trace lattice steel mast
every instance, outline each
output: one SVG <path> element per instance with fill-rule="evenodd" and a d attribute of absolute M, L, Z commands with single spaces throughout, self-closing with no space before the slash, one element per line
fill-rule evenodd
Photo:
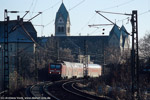
<path fill-rule="evenodd" d="M 137 11 L 135 10 L 133 11 L 132 12 L 132 17 L 131 21 L 132 27 L 132 45 L 131 56 L 131 60 L 132 74 L 132 98 L 133 100 L 138 99 L 140 99 L 139 94 L 139 62 L 138 47 L 138 18 Z M 135 94 L 136 92 L 137 94 L 137 95 Z"/>
<path fill-rule="evenodd" d="M 9 49 L 8 46 L 9 48 L 8 43 L 8 28 L 9 16 L 7 14 L 7 10 L 5 10 L 4 13 L 4 90 L 7 90 L 9 94 Z"/>

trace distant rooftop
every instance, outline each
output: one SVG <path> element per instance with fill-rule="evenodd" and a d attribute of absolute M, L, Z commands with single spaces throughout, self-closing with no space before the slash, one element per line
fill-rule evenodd
<path fill-rule="evenodd" d="M 37 33 L 31 22 L 24 22 L 22 23 L 24 24 L 20 25 L 17 20 L 11 20 L 10 22 L 9 20 L 8 27 L 8 32 L 10 32 L 9 35 L 8 41 L 11 42 L 33 42 L 31 38 L 32 37 L 35 41 L 37 38 Z M 0 24 L 0 42 L 4 42 L 4 21 L 1 21 Z M 15 30 L 11 32 L 9 31 L 15 26 L 17 26 L 16 30 Z M 29 35 L 25 32 L 26 30 L 29 34 Z"/>

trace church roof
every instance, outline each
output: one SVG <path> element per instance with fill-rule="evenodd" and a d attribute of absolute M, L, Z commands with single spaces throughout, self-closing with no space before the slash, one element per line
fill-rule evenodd
<path fill-rule="evenodd" d="M 121 31 L 123 36 L 128 36 L 127 31 L 123 25 L 122 26 L 120 29 L 120 31 Z"/>
<path fill-rule="evenodd" d="M 120 39 L 120 35 L 121 33 L 118 26 L 115 24 L 109 34 L 110 38 L 114 33 L 116 35 L 118 39 Z"/>
<path fill-rule="evenodd" d="M 122 33 L 123 41 L 122 46 L 124 47 L 125 42 L 126 40 L 124 39 L 128 38 L 128 36 L 127 31 L 123 25 L 122 26 L 120 29 L 121 33 Z"/>
<path fill-rule="evenodd" d="M 56 15 L 55 23 L 56 21 L 59 17 L 60 16 L 62 16 L 67 23 L 67 19 L 69 16 L 69 14 L 64 4 L 65 3 L 62 3 Z"/>

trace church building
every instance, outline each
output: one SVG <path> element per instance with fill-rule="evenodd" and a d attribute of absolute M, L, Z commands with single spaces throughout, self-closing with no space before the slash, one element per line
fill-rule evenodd
<path fill-rule="evenodd" d="M 56 12 L 55 25 L 55 36 L 70 36 L 70 19 L 69 14 L 64 4 L 65 3 L 62 3 L 57 13 Z"/>
<path fill-rule="evenodd" d="M 55 36 L 49 37 L 43 37 L 39 38 L 40 43 L 44 45 L 47 40 L 52 40 L 52 39 L 58 42 L 61 49 L 62 48 L 68 48 L 71 50 L 72 54 L 76 56 L 76 58 L 80 55 L 84 55 L 84 43 L 86 40 L 86 44 L 88 48 L 87 53 L 90 57 L 92 62 L 100 64 L 104 64 L 106 58 L 105 56 L 106 48 L 112 49 L 110 48 L 116 48 L 119 50 L 118 54 L 123 52 L 125 50 L 129 50 L 129 43 L 130 45 L 129 37 L 126 30 L 124 26 L 123 26 L 120 28 L 115 24 L 108 35 L 98 36 L 100 35 L 94 36 L 70 36 L 70 19 L 69 14 L 63 2 L 62 3 L 59 8 L 56 14 L 55 23 Z M 43 41 L 45 42 L 42 42 Z"/>

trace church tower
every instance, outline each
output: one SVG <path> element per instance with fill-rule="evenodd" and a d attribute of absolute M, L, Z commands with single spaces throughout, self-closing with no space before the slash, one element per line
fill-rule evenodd
<path fill-rule="evenodd" d="M 66 8 L 65 7 L 64 3 L 62 1 L 62 3 L 57 13 L 56 12 L 55 26 L 55 36 L 70 36 L 70 21 L 69 14 Z"/>

